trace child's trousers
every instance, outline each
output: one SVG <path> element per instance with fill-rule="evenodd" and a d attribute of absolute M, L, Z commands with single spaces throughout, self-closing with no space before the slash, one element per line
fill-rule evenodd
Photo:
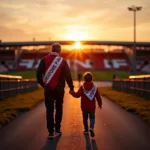
<path fill-rule="evenodd" d="M 88 131 L 88 116 L 90 119 L 90 128 L 93 129 L 94 129 L 95 121 L 95 112 L 88 112 L 82 111 L 83 118 L 83 122 L 85 131 Z"/>

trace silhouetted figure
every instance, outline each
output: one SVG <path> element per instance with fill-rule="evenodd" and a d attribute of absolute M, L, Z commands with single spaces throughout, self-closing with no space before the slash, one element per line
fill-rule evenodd
<path fill-rule="evenodd" d="M 84 129 L 84 134 L 88 134 L 90 130 L 91 137 L 94 137 L 95 135 L 94 131 L 95 121 L 95 117 L 96 103 L 96 99 L 98 103 L 100 110 L 102 107 L 102 100 L 99 92 L 97 87 L 94 85 L 93 81 L 93 77 L 91 73 L 89 72 L 88 72 L 84 74 L 84 81 L 85 81 L 81 87 L 79 88 L 77 92 L 73 91 L 70 91 L 70 93 L 73 97 L 77 98 L 81 97 L 81 106 L 82 114 Z M 88 123 L 88 122 L 88 118 L 90 121 L 90 129 Z"/>
<path fill-rule="evenodd" d="M 80 87 L 81 77 L 82 79 L 82 75 L 79 71 L 78 75 L 78 79 L 79 85 Z"/>
<path fill-rule="evenodd" d="M 81 77 L 82 79 L 82 75 L 79 71 L 78 76 L 79 87 L 80 87 Z"/>
<path fill-rule="evenodd" d="M 113 74 L 113 79 L 116 79 L 117 78 L 116 74 Z"/>
<path fill-rule="evenodd" d="M 47 127 L 49 134 L 48 138 L 53 138 L 54 136 L 54 130 L 56 134 L 61 134 L 61 129 L 60 131 L 61 125 L 63 111 L 62 107 L 63 108 L 65 81 L 66 81 L 70 89 L 70 91 L 73 91 L 74 89 L 71 73 L 68 65 L 65 59 L 64 59 L 60 56 L 61 50 L 61 45 L 58 43 L 54 43 L 52 46 L 52 52 L 50 52 L 47 56 L 43 57 L 37 69 L 36 75 L 38 83 L 44 88 L 45 103 L 46 109 Z M 54 107 L 56 109 L 55 118 L 54 115 Z"/>

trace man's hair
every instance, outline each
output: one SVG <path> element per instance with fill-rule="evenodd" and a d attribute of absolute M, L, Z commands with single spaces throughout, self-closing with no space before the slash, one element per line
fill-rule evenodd
<path fill-rule="evenodd" d="M 88 72 L 87 71 L 84 75 L 84 80 L 87 82 L 91 82 L 93 78 L 93 77 L 92 73 Z"/>
<path fill-rule="evenodd" d="M 61 51 L 61 45 L 58 43 L 54 43 L 52 46 L 52 52 L 56 52 L 60 53 Z"/>

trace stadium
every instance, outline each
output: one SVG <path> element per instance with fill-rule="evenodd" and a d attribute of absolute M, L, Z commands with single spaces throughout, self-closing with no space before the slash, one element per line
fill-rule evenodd
<path fill-rule="evenodd" d="M 21 0 L 23 1 L 15 0 L 11 1 L 7 0 L 1 0 L 0 3 L 0 150 L 101 150 L 150 150 L 150 27 L 149 13 L 150 11 L 150 0 L 136 0 L 137 5 L 132 5 L 135 0 L 128 1 L 124 0 L 120 1 L 112 0 L 105 1 L 93 0 L 72 1 L 68 0 Z"/>
<path fill-rule="evenodd" d="M 67 41 L 59 41 L 63 46 L 62 57 L 67 60 L 68 64 L 72 70 L 77 70 L 81 71 L 82 70 L 87 71 L 85 70 L 106 71 L 123 71 L 131 73 L 132 71 L 132 56 L 133 52 L 132 48 L 133 42 L 123 42 L 91 41 L 83 41 L 79 42 Z M 23 43 L 19 42 L 5 43 L 6 42 L 0 43 L 0 53 L 1 51 L 0 60 L 1 61 L 0 68 L 0 72 L 2 73 L 10 71 L 15 71 L 36 70 L 41 58 L 48 54 L 50 51 L 51 47 L 50 43 L 54 43 L 58 41 L 53 41 L 54 42 L 45 42 L 45 46 L 43 42 L 27 42 Z M 149 65 L 150 57 L 150 43 L 137 43 L 137 47 L 136 51 L 137 55 L 136 60 L 136 68 L 138 72 L 149 73 L 150 71 L 150 63 Z"/>

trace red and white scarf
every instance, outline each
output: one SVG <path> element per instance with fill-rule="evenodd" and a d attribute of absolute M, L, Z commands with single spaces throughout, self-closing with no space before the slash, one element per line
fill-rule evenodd
<path fill-rule="evenodd" d="M 87 89 L 86 91 L 83 84 L 82 88 L 83 86 L 83 90 L 84 94 L 88 97 L 88 99 L 92 101 L 94 99 L 97 89 L 98 88 L 94 85 L 91 90 L 87 91 Z"/>
<path fill-rule="evenodd" d="M 63 58 L 60 57 L 58 53 L 54 52 L 51 52 L 50 55 L 55 55 L 56 56 L 47 69 L 43 78 L 43 83 L 44 81 L 45 85 L 49 84 L 54 76 L 56 76 L 56 73 L 57 71 L 60 67 L 63 61 Z"/>

